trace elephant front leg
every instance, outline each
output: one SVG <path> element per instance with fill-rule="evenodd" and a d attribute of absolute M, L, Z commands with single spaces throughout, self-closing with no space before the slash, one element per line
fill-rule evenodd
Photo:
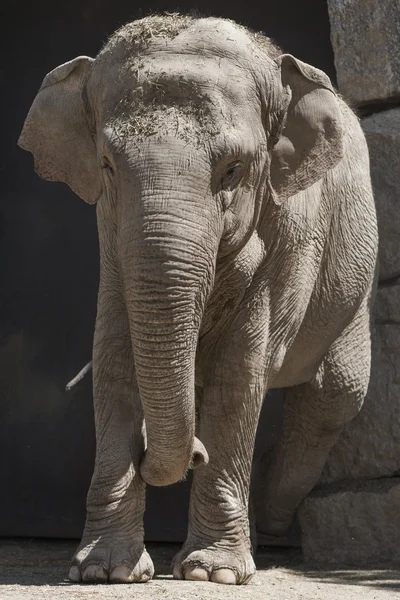
<path fill-rule="evenodd" d="M 191 494 L 188 536 L 183 548 L 174 559 L 173 570 L 174 578 L 196 580 L 210 580 L 217 583 L 234 584 L 247 583 L 255 573 L 255 566 L 252 555 L 249 526 L 248 511 L 249 482 L 257 422 L 263 395 L 262 385 L 249 386 L 245 389 L 242 383 L 236 381 L 236 385 L 223 386 L 205 390 L 200 407 L 200 439 L 205 445 L 209 454 L 209 465 L 200 467 L 195 471 Z"/>
<path fill-rule="evenodd" d="M 69 576 L 70 580 L 93 583 L 112 582 L 144 582 L 150 579 L 154 572 L 153 564 L 144 546 L 143 518 L 145 503 L 145 485 L 139 474 L 139 462 L 143 452 L 143 417 L 135 377 L 128 329 L 123 307 L 115 307 L 115 303 L 100 307 L 96 325 L 93 368 L 94 384 L 94 406 L 96 430 L 96 456 L 94 473 L 87 499 L 87 513 L 85 529 L 81 543 L 74 557 Z"/>

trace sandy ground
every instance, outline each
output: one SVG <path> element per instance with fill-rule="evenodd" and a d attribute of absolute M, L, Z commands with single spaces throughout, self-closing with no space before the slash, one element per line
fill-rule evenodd
<path fill-rule="evenodd" d="M 59 600 L 133 600 L 226 600 L 339 600 L 367 600 L 393 598 L 400 598 L 400 570 L 374 570 L 322 569 L 314 570 L 302 563 L 300 551 L 292 549 L 261 549 L 257 554 L 256 561 L 259 572 L 248 586 L 224 586 L 212 583 L 174 581 L 170 573 L 170 561 L 179 546 L 172 544 L 149 544 L 148 548 L 155 564 L 157 574 L 154 580 L 146 584 L 89 586 L 85 585 L 71 585 L 65 579 L 70 559 L 75 547 L 74 542 L 30 540 L 0 540 L 0 600 L 46 599 Z"/>

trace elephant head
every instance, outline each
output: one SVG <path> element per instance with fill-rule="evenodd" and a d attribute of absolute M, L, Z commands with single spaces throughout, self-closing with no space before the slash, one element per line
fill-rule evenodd
<path fill-rule="evenodd" d="M 46 76 L 30 110 L 18 144 L 33 153 L 37 174 L 51 181 L 64 181 L 87 203 L 106 203 L 116 231 L 117 257 L 129 319 L 134 359 L 147 430 L 147 449 L 141 464 L 142 479 L 154 485 L 165 485 L 179 480 L 189 466 L 208 460 L 206 451 L 194 434 L 195 353 L 206 303 L 213 289 L 216 266 L 220 257 L 234 257 L 247 243 L 260 224 L 267 202 L 278 204 L 315 183 L 342 158 L 342 127 L 338 100 L 327 75 L 289 55 L 282 54 L 267 40 L 223 19 L 194 19 L 176 16 L 151 17 L 129 24 L 114 34 L 96 59 L 82 56 L 60 66 Z"/>

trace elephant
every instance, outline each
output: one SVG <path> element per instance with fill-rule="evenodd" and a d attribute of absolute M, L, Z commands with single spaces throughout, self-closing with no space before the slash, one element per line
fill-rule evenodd
<path fill-rule="evenodd" d="M 227 19 L 165 13 L 127 23 L 110 37 L 95 59 L 82 55 L 54 69 L 45 77 L 29 111 L 18 144 L 34 155 L 35 170 L 44 180 L 64 182 L 85 201 L 96 206 L 100 251 L 100 278 L 93 348 L 93 395 L 96 433 L 96 461 L 88 495 L 85 530 L 68 575 L 72 582 L 146 582 L 154 575 L 154 566 L 144 544 L 143 518 L 146 485 L 167 486 L 179 481 L 193 468 L 187 540 L 172 562 L 174 578 L 244 585 L 254 576 L 255 566 L 249 533 L 249 493 L 256 428 L 265 394 L 271 388 L 286 388 L 281 441 L 254 467 L 255 511 L 258 530 L 275 537 L 288 530 L 300 502 L 317 483 L 331 449 L 345 425 L 360 411 L 367 390 L 370 371 L 370 316 L 376 272 L 378 236 L 367 145 L 356 115 L 340 96 L 325 73 L 278 48 L 269 38 Z"/>

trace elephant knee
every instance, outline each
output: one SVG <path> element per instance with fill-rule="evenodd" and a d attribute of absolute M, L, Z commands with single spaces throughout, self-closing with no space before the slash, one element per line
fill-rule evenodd
<path fill-rule="evenodd" d="M 360 390 L 342 394 L 330 402 L 324 414 L 323 423 L 323 428 L 327 431 L 336 432 L 342 430 L 351 420 L 357 416 L 361 409 L 365 398 L 365 389 L 360 389 Z"/>

